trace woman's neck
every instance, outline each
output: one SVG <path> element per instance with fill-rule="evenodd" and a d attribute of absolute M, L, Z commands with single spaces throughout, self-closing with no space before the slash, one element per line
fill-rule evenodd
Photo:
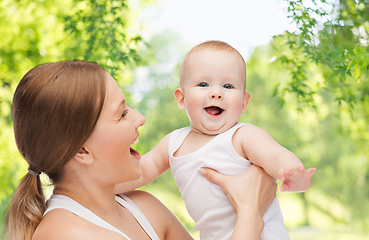
<path fill-rule="evenodd" d="M 115 200 L 114 185 L 109 186 L 107 185 L 103 185 L 97 181 L 93 181 L 93 180 L 82 177 L 77 177 L 72 180 L 65 179 L 60 183 L 55 185 L 54 194 L 58 194 L 67 196 L 73 199 L 86 208 L 90 210 L 100 217 L 104 218 L 108 218 L 112 213 L 116 212 L 117 204 Z"/>

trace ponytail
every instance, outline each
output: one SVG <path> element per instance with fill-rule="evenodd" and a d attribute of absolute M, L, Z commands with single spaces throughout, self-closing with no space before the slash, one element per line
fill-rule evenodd
<path fill-rule="evenodd" d="M 103 107 L 106 94 L 106 72 L 97 64 L 81 61 L 66 61 L 39 65 L 27 72 L 18 85 L 14 93 L 12 113 L 15 140 L 20 153 L 27 162 L 30 167 L 15 192 L 10 203 L 6 222 L 7 226 L 7 235 L 9 240 L 30 240 L 46 209 L 46 205 L 39 174 L 43 172 L 54 185 L 62 182 L 64 178 L 64 167 L 75 155 L 94 129 Z"/>
<path fill-rule="evenodd" d="M 42 190 L 42 186 L 40 176 L 35 176 L 27 173 L 23 178 L 14 193 L 12 199 L 10 203 L 6 221 L 7 237 L 8 240 L 31 240 L 35 230 L 40 222 L 45 211 L 46 207 L 45 198 Z"/>

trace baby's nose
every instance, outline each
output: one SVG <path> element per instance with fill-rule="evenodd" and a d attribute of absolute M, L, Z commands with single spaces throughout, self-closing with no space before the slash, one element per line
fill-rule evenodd
<path fill-rule="evenodd" d="M 210 96 L 211 99 L 223 99 L 223 95 L 220 93 L 212 93 Z"/>

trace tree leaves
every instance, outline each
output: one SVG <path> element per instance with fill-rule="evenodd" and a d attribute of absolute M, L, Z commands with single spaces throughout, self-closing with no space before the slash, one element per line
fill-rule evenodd
<path fill-rule="evenodd" d="M 279 59 L 286 67 L 290 69 L 291 78 L 285 91 L 276 91 L 282 99 L 283 95 L 286 91 L 296 93 L 298 98 L 303 102 L 311 106 L 316 106 L 310 95 L 315 93 L 307 84 L 303 84 L 308 81 L 305 71 L 305 67 L 308 62 L 314 63 L 325 68 L 325 83 L 324 87 L 329 89 L 335 93 L 337 103 L 341 105 L 344 101 L 352 108 L 366 100 L 362 97 L 364 87 L 368 84 L 369 56 L 368 51 L 369 29 L 368 25 L 369 19 L 369 9 L 367 1 L 362 0 L 358 1 L 353 1 L 349 0 L 341 1 L 339 5 L 330 5 L 324 0 L 315 0 L 308 3 L 302 0 L 298 0 L 294 1 L 286 0 L 288 4 L 288 9 L 289 16 L 292 20 L 292 23 L 296 24 L 297 30 L 291 34 L 287 32 L 280 37 L 285 38 L 285 44 L 280 45 L 281 53 Z M 303 87 L 296 86 L 301 84 Z M 289 54 L 285 54 L 286 50 Z"/>
<path fill-rule="evenodd" d="M 22 175 L 26 173 L 26 163 L 21 157 L 16 148 L 12 131 L 11 108 L 12 96 L 17 84 L 26 72 L 37 65 L 50 62 L 76 59 L 97 62 L 121 84 L 131 81 L 132 68 L 141 63 L 140 49 L 146 46 L 142 38 L 128 30 L 131 25 L 134 16 L 126 0 L 40 0 L 36 1 L 28 0 L 10 0 L 8 1 L 0 1 L 0 18 L 2 22 L 0 26 L 0 126 L 0 179 L 1 187 L 0 202 L 4 203 L 9 198 Z"/>
<path fill-rule="evenodd" d="M 140 63 L 141 58 L 138 53 L 140 44 L 144 44 L 142 38 L 136 35 L 132 36 L 128 33 L 128 22 L 130 14 L 128 6 L 125 1 L 117 0 L 104 1 L 102 0 L 78 0 L 73 3 L 70 11 L 62 16 L 65 23 L 65 32 L 71 34 L 74 38 L 72 43 L 74 46 L 73 52 L 78 52 L 77 58 L 82 58 L 91 61 L 96 61 L 117 80 L 120 81 L 121 73 L 127 66 L 132 67 Z"/>

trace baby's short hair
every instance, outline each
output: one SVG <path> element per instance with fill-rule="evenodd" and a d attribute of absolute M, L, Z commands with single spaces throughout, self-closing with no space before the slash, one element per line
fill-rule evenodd
<path fill-rule="evenodd" d="M 195 46 L 187 53 L 183 61 L 182 62 L 180 69 L 180 79 L 182 79 L 184 68 L 184 66 L 186 62 L 190 55 L 194 52 L 205 50 L 222 51 L 237 53 L 245 64 L 245 61 L 241 54 L 233 47 L 229 44 L 223 41 L 215 40 L 209 40 L 211 41 L 206 41 Z"/>
<path fill-rule="evenodd" d="M 203 50 L 209 49 L 208 50 L 220 51 L 224 51 L 235 52 L 239 53 L 237 50 L 227 43 L 223 41 L 215 40 L 209 40 L 211 41 L 206 41 L 195 46 L 189 51 L 187 55 L 189 55 L 193 52 Z"/>

